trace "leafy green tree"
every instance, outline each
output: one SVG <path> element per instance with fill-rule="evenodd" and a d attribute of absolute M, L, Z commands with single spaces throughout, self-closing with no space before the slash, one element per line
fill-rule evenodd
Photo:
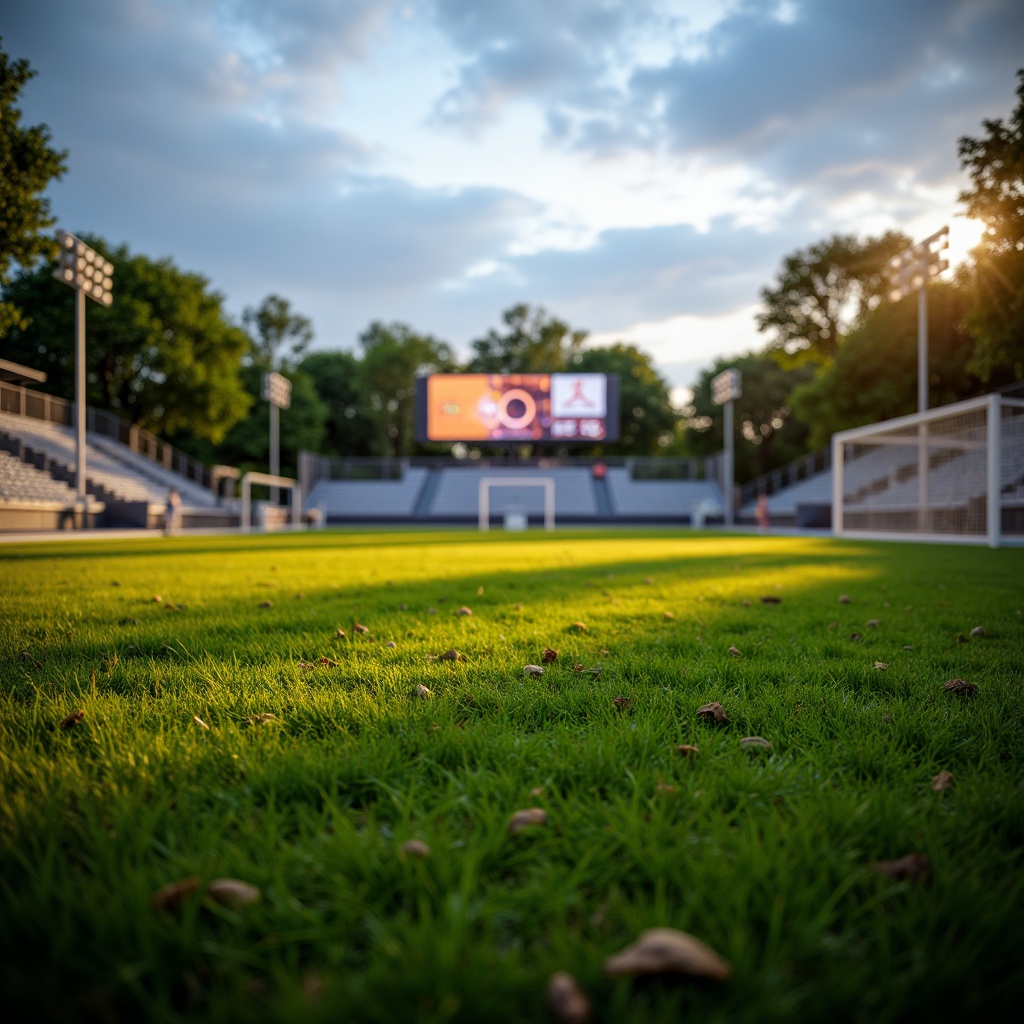
<path fill-rule="evenodd" d="M 1001 370 L 1010 372 L 1017 378 L 1024 377 L 1024 68 L 1018 71 L 1017 105 L 1008 119 L 984 120 L 985 137 L 979 138 L 961 137 L 958 149 L 962 166 L 969 171 L 973 186 L 959 195 L 969 216 L 985 222 L 987 232 L 973 253 L 975 268 L 972 284 L 972 303 L 966 321 L 975 339 L 975 352 L 970 367 L 986 381 Z"/>
<path fill-rule="evenodd" d="M 24 329 L 26 325 L 24 313 L 7 293 L 14 265 L 30 269 L 42 258 L 53 258 L 56 252 L 56 242 L 40 233 L 53 225 L 49 202 L 42 194 L 51 180 L 60 178 L 66 169 L 67 152 L 50 148 L 50 131 L 44 124 L 32 127 L 21 126 L 21 110 L 15 105 L 25 85 L 35 74 L 26 60 L 12 60 L 3 50 L 0 36 L 0 289 L 4 290 L 0 304 L 0 339 L 14 328 Z"/>
<path fill-rule="evenodd" d="M 313 330 L 310 321 L 305 317 L 292 311 L 290 304 L 287 300 L 277 295 L 268 295 L 257 308 L 247 307 L 243 312 L 243 324 L 252 339 L 253 361 L 269 371 L 288 367 L 304 353 L 313 339 Z M 283 355 L 279 351 L 290 341 L 290 346 Z"/>
<path fill-rule="evenodd" d="M 515 373 L 547 373 L 560 371 L 581 351 L 586 335 L 585 331 L 573 330 L 564 322 L 548 315 L 542 307 L 531 308 L 528 304 L 518 304 L 505 311 L 501 316 L 508 330 L 502 333 L 492 329 L 485 337 L 472 342 L 473 355 L 466 367 L 467 372 L 510 374 Z"/>
<path fill-rule="evenodd" d="M 918 306 L 916 293 L 898 302 L 881 305 L 859 328 L 851 333 L 832 363 L 813 380 L 795 389 L 790 400 L 797 417 L 811 426 L 809 444 L 813 449 L 827 444 L 834 432 L 917 412 L 918 346 Z M 963 325 L 970 293 L 952 283 L 935 281 L 929 285 L 929 407 L 936 407 L 981 393 L 986 389 L 979 377 L 968 369 L 972 359 L 972 342 Z"/>
<path fill-rule="evenodd" d="M 320 351 L 307 354 L 297 366 L 298 371 L 310 377 L 326 410 L 325 431 L 321 453 L 342 456 L 370 455 L 373 438 L 373 424 L 360 392 L 361 362 L 354 353 L 338 351 Z"/>
<path fill-rule="evenodd" d="M 594 454 L 621 455 L 654 455 L 663 453 L 673 437 L 678 416 L 671 403 L 668 385 L 654 367 L 649 356 L 632 345 L 620 342 L 611 346 L 584 349 L 573 358 L 571 369 L 589 373 L 618 374 L 621 417 L 621 441 L 594 449 Z"/>
<path fill-rule="evenodd" d="M 244 417 L 252 402 L 240 378 L 241 361 L 251 347 L 246 334 L 226 317 L 221 294 L 210 290 L 207 278 L 178 269 L 168 258 L 157 261 L 130 253 L 126 246 L 112 247 L 98 236 L 80 236 L 114 265 L 114 303 L 108 308 L 89 303 L 86 340 L 87 400 L 165 437 L 183 430 L 218 443 L 232 425 Z M 8 358 L 48 371 L 50 392 L 69 398 L 74 394 L 74 294 L 51 276 L 52 265 L 19 272 L 4 293 L 24 312 L 24 325 L 11 330 L 3 349 Z"/>
<path fill-rule="evenodd" d="M 785 257 L 775 287 L 762 289 L 763 310 L 756 316 L 757 330 L 770 333 L 769 348 L 783 364 L 798 365 L 807 362 L 825 363 L 837 353 L 844 337 L 869 311 L 877 306 L 888 289 L 888 266 L 891 259 L 911 243 L 909 237 L 899 232 L 888 232 L 880 237 L 861 240 L 851 235 L 837 235 Z"/>
<path fill-rule="evenodd" d="M 793 413 L 789 400 L 794 388 L 810 380 L 814 372 L 810 365 L 784 369 L 767 351 L 719 361 L 702 373 L 694 387 L 693 399 L 683 413 L 686 417 L 685 446 L 694 455 L 710 455 L 724 449 L 724 412 L 712 402 L 711 380 L 726 369 L 737 368 L 742 373 L 741 396 L 734 404 L 734 442 L 736 479 L 740 482 L 746 482 L 787 463 L 807 452 L 808 428 Z"/>
<path fill-rule="evenodd" d="M 451 372 L 457 367 L 452 352 L 447 344 L 428 335 L 418 334 L 405 324 L 373 322 L 359 338 L 363 353 L 359 371 L 359 389 L 363 402 L 363 412 L 372 430 L 371 453 L 382 456 L 398 456 L 411 454 L 415 444 L 415 377 L 437 372 Z"/>

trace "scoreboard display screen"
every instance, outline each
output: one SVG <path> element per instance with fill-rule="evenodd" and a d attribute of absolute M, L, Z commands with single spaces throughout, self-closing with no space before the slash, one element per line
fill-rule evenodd
<path fill-rule="evenodd" d="M 417 379 L 417 439 L 424 442 L 538 442 L 591 444 L 619 440 L 618 380 L 616 376 L 598 373 L 554 373 L 550 374 L 436 374 Z"/>

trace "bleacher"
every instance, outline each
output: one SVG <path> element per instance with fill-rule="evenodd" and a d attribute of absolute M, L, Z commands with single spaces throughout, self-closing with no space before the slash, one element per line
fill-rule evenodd
<path fill-rule="evenodd" d="M 417 501 L 429 471 L 425 468 L 409 467 L 400 480 L 321 480 L 313 487 L 305 502 L 306 509 L 320 509 L 328 522 L 379 520 L 399 521 L 413 518 Z"/>
<path fill-rule="evenodd" d="M 566 521 L 595 519 L 598 512 L 591 473 L 588 467 L 526 468 L 522 469 L 494 468 L 447 467 L 435 471 L 440 474 L 433 500 L 426 514 L 431 518 L 447 520 L 475 518 L 478 511 L 480 481 L 486 478 L 513 481 L 518 478 L 545 479 L 554 482 L 555 520 Z M 544 488 L 537 486 L 518 487 L 504 485 L 490 488 L 488 500 L 491 515 L 500 518 L 508 514 L 520 513 L 533 518 L 541 518 L 544 512 Z"/>
<path fill-rule="evenodd" d="M 0 501 L 10 503 L 21 502 L 73 504 L 76 496 L 75 490 L 67 482 L 56 480 L 42 470 L 22 461 L 8 451 L 0 450 Z"/>
<path fill-rule="evenodd" d="M 722 496 L 716 484 L 708 480 L 638 480 L 633 478 L 627 467 L 614 467 L 607 470 L 607 481 L 612 507 L 617 517 L 632 520 L 667 520 L 698 516 L 703 520 L 724 515 Z"/>

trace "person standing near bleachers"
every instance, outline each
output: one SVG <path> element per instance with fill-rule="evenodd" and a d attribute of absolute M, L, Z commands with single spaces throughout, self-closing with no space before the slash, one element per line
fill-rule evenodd
<path fill-rule="evenodd" d="M 164 529 L 165 535 L 170 535 L 178 532 L 180 528 L 181 506 L 181 498 L 176 488 L 171 487 L 168 493 L 165 511 Z"/>

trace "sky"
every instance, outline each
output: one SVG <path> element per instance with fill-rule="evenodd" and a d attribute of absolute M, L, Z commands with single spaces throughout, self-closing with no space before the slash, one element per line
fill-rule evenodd
<path fill-rule="evenodd" d="M 981 121 L 1010 114 L 1024 57 L 1024 3 L 1015 0 L 335 0 L 7 0 L 0 15 L 0 47 L 38 72 L 19 97 L 23 124 L 47 124 L 55 147 L 68 150 L 68 171 L 47 192 L 58 225 L 206 276 L 233 318 L 275 293 L 312 321 L 317 349 L 358 349 L 358 337 L 372 321 L 401 322 L 450 343 L 463 358 L 514 303 L 526 302 L 590 333 L 590 344 L 632 343 L 643 349 L 678 396 L 714 361 L 765 347 L 754 321 L 762 288 L 774 284 L 784 256 L 835 234 L 875 235 L 892 228 L 922 239 L 948 223 L 954 265 L 978 239 L 981 226 L 964 218 L 957 196 L 969 184 L 956 156 L 959 137 L 984 135 Z"/>

